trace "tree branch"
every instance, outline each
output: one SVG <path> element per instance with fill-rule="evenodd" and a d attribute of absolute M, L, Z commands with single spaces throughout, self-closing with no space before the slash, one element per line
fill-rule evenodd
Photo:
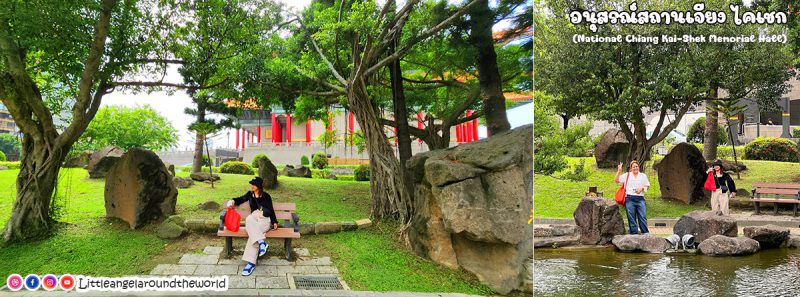
<path fill-rule="evenodd" d="M 153 87 L 171 87 L 183 89 L 193 89 L 197 90 L 202 89 L 208 89 L 217 87 L 228 82 L 229 78 L 226 78 L 221 81 L 210 85 L 199 86 L 182 84 L 169 83 L 161 81 L 152 81 L 144 82 L 136 81 L 116 82 L 112 82 L 108 85 L 112 87 L 123 86 L 130 86 Z"/>
<path fill-rule="evenodd" d="M 316 51 L 332 73 L 339 82 L 344 85 L 347 85 L 347 81 L 342 77 L 334 67 L 333 65 L 327 58 L 318 46 L 316 42 L 315 41 L 313 36 L 309 36 L 312 43 Z"/>
<path fill-rule="evenodd" d="M 440 31 L 467 12 L 469 8 L 478 3 L 479 0 L 473 0 L 460 9 L 454 14 L 432 28 L 421 34 L 411 38 L 407 41 L 403 42 L 404 46 L 371 67 L 364 72 L 365 77 L 373 73 L 378 69 L 388 64 L 404 55 L 415 45 Z"/>
<path fill-rule="evenodd" d="M 295 65 L 293 65 L 296 71 L 309 78 L 324 86 L 325 86 L 334 90 L 342 92 L 345 91 L 345 88 L 341 86 L 338 86 L 334 84 L 328 82 L 311 75 L 307 74 L 298 67 Z"/>

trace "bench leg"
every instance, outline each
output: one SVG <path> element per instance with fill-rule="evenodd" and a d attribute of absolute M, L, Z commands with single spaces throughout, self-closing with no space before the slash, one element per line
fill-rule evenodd
<path fill-rule="evenodd" d="M 798 206 L 795 202 L 793 209 L 793 216 L 795 216 L 796 218 L 797 214 Z"/>
<path fill-rule="evenodd" d="M 774 203 L 774 215 L 778 215 L 778 204 L 780 203 Z"/>
<path fill-rule="evenodd" d="M 760 207 L 759 209 L 760 202 L 754 202 L 755 206 L 755 214 L 758 214 L 756 215 L 760 214 Z"/>
<path fill-rule="evenodd" d="M 292 260 L 291 255 L 291 240 L 290 238 L 286 238 L 285 240 L 284 238 L 284 246 L 287 260 L 290 261 Z"/>
<path fill-rule="evenodd" d="M 225 250 L 226 258 L 231 258 L 232 256 L 232 237 L 225 237 Z"/>

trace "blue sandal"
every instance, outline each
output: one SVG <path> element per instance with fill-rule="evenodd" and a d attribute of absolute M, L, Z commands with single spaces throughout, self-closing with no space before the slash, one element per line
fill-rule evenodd
<path fill-rule="evenodd" d="M 265 254 L 266 254 L 268 248 L 268 244 L 264 243 L 266 242 L 262 240 L 263 241 L 259 241 L 259 257 L 264 255 Z"/>
<path fill-rule="evenodd" d="M 255 264 L 248 262 L 247 264 L 242 271 L 242 275 L 244 276 L 248 276 L 251 274 L 255 267 Z"/>

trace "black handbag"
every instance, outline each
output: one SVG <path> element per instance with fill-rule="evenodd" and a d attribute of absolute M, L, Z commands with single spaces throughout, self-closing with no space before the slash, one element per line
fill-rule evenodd
<path fill-rule="evenodd" d="M 712 174 L 717 182 L 720 186 L 720 188 L 724 194 L 725 193 L 728 191 L 728 187 L 724 184 L 721 183 L 718 179 L 715 173 Z M 724 177 L 724 174 L 723 175 Z"/>

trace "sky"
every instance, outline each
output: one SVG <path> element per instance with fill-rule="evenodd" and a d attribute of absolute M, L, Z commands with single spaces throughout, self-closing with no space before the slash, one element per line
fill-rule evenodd
<path fill-rule="evenodd" d="M 179 140 L 175 151 L 193 150 L 195 137 L 187 128 L 194 121 L 193 117 L 184 113 L 185 108 L 193 106 L 191 99 L 184 90 L 176 90 L 171 96 L 165 92 L 142 93 L 136 94 L 125 92 L 115 92 L 104 96 L 101 106 L 119 105 L 132 107 L 139 105 L 148 105 L 167 118 L 178 131 Z M 224 130 L 218 136 L 211 139 L 209 145 L 213 147 L 223 148 L 234 146 L 235 136 L 228 136 L 228 130 Z M 509 121 L 516 122 L 532 123 L 532 111 L 530 113 L 518 112 L 509 114 Z M 289 8 L 299 10 L 307 6 L 311 0 L 278 0 Z M 181 78 L 177 71 L 177 67 L 171 67 L 168 71 L 164 82 L 181 83 Z M 479 133 L 481 137 L 486 137 L 485 127 L 481 126 Z M 498 30 L 509 25 L 505 24 L 497 24 L 494 29 Z"/>

